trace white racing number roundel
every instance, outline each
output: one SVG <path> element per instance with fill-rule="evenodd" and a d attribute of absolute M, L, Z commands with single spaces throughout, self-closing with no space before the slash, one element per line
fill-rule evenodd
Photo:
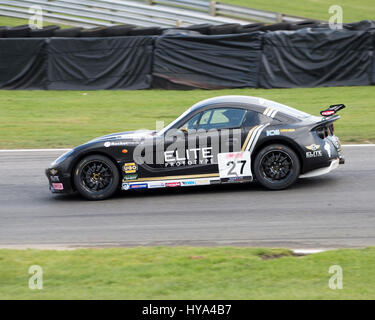
<path fill-rule="evenodd" d="M 248 177 L 252 177 L 251 170 L 251 159 L 249 150 L 244 152 L 222 153 L 218 153 L 218 160 L 219 174 L 221 179 L 225 178 Z"/>

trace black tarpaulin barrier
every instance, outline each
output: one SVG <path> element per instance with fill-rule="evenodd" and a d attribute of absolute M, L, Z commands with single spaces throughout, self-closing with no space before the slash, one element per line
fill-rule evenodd
<path fill-rule="evenodd" d="M 48 89 L 55 90 L 89 90 L 112 89 L 147 89 L 151 87 L 152 77 L 151 73 L 152 69 L 152 58 L 154 37 L 150 36 L 136 36 L 132 37 L 94 38 L 52 38 L 48 47 Z"/>
<path fill-rule="evenodd" d="M 47 81 L 46 50 L 46 39 L 29 39 L 25 40 L 19 39 L 5 39 L 0 39 L 0 89 L 46 89 Z"/>
<path fill-rule="evenodd" d="M 373 44 L 371 40 L 371 32 L 362 31 L 306 29 L 295 31 L 282 31 L 272 32 L 264 34 L 262 61 L 260 72 L 260 87 L 267 88 L 282 88 L 328 86 L 339 86 L 370 85 Z"/>
<path fill-rule="evenodd" d="M 362 20 L 362 21 L 351 23 L 347 23 L 343 24 L 343 28 L 349 30 L 359 31 L 362 30 L 368 30 L 372 29 L 375 30 L 375 21 L 369 20 Z"/>
<path fill-rule="evenodd" d="M 262 33 L 258 32 L 253 33 L 228 35 L 210 36 L 203 35 L 201 36 L 179 35 L 158 37 L 155 42 L 153 70 L 153 87 L 167 89 L 184 89 L 195 88 L 214 89 L 248 87 L 257 87 L 261 53 L 261 49 Z"/>

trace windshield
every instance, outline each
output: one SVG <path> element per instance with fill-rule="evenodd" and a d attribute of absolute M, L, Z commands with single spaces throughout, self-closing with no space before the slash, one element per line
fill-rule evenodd
<path fill-rule="evenodd" d="M 177 123 L 181 120 L 187 115 L 191 112 L 192 107 L 188 109 L 182 114 L 177 118 L 170 123 L 165 127 L 159 131 L 158 130 L 157 135 L 162 135 L 164 134 Z"/>

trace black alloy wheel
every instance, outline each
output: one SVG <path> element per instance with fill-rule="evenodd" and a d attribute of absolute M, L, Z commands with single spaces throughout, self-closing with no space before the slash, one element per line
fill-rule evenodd
<path fill-rule="evenodd" d="M 118 187 L 120 178 L 119 176 L 119 172 L 116 166 L 109 158 L 99 155 L 91 155 L 82 159 L 77 166 L 74 172 L 74 183 L 79 193 L 86 198 L 90 200 L 102 200 L 108 198 L 114 194 Z"/>
<path fill-rule="evenodd" d="M 254 165 L 254 174 L 258 182 L 266 188 L 273 190 L 278 190 L 287 188 L 297 180 L 300 173 L 300 162 L 295 152 L 290 148 L 284 145 L 278 144 L 274 144 L 264 148 L 256 155 Z"/>

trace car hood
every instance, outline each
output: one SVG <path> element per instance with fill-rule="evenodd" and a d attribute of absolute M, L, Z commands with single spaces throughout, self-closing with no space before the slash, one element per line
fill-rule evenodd
<path fill-rule="evenodd" d="M 152 137 L 155 133 L 155 131 L 149 130 L 138 130 L 136 131 L 131 131 L 115 133 L 99 137 L 89 141 L 89 143 L 96 142 L 106 141 L 123 140 L 139 141 L 148 138 Z"/>

